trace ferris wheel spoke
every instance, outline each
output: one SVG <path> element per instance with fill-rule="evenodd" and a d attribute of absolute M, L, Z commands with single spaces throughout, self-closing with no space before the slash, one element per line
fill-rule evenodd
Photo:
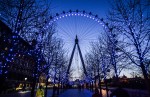
<path fill-rule="evenodd" d="M 70 20 L 68 20 L 72 17 L 70 17 L 66 19 L 66 23 L 64 24 L 67 24 L 68 32 L 70 32 L 71 35 L 74 34 L 73 28 L 72 28 Z"/>
<path fill-rule="evenodd" d="M 60 20 L 58 24 L 57 23 L 58 27 L 58 30 L 60 28 L 64 33 L 61 34 L 65 34 L 67 37 L 68 35 L 71 40 L 73 38 L 72 33 L 73 33 L 72 28 L 69 23 L 71 22 L 68 20 L 69 17 L 65 19 L 65 23 L 64 21 L 62 24 Z"/>
<path fill-rule="evenodd" d="M 77 18 L 75 16 L 75 26 L 74 24 L 75 28 L 75 34 L 77 34 Z"/>
<path fill-rule="evenodd" d="M 58 25 L 57 24 L 58 28 L 61 28 L 59 29 L 65 33 L 65 35 L 69 36 L 70 39 L 72 39 L 72 36 L 62 27 Z"/>
<path fill-rule="evenodd" d="M 86 24 L 82 24 L 84 25 L 83 28 L 82 32 L 82 36 L 84 36 L 85 32 L 89 29 L 89 27 L 93 25 L 93 22 L 92 24 L 87 22 Z"/>
<path fill-rule="evenodd" d="M 83 40 L 98 40 L 98 36 L 97 33 L 88 33 L 84 36 Z M 94 32 L 94 31 L 93 30 L 93 32 Z M 93 37 L 94 37 L 94 38 L 93 39 Z"/>
<path fill-rule="evenodd" d="M 96 25 L 98 24 L 92 24 L 94 25 L 90 25 L 92 26 L 86 30 L 83 35 L 85 39 L 88 35 L 95 33 L 93 31 L 91 34 L 91 32 L 95 27 L 96 29 Z"/>
<path fill-rule="evenodd" d="M 80 29 L 79 33 L 80 31 L 79 35 L 80 33 L 80 37 L 81 39 L 84 31 L 84 30 L 88 28 L 88 25 L 90 25 L 87 20 L 82 19 L 81 18 L 79 22 L 82 22 Z M 86 17 L 86 19 L 87 19 L 87 18 Z M 86 27 L 86 28 L 85 29 L 85 27 Z"/>
<path fill-rule="evenodd" d="M 88 27 L 87 25 L 86 30 L 85 28 L 82 35 L 84 36 L 89 29 L 91 29 L 91 26 L 92 28 L 95 23 L 90 23 L 92 24 L 88 24 Z"/>
<path fill-rule="evenodd" d="M 78 21 L 81 22 L 80 25 L 80 30 L 78 31 L 80 36 L 78 37 L 82 38 L 83 32 L 86 28 L 87 29 L 89 24 L 88 21 L 84 20 L 83 17 Z"/>

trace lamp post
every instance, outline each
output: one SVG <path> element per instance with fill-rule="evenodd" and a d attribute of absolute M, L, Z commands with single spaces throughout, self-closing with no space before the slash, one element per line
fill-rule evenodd
<path fill-rule="evenodd" d="M 23 90 L 25 91 L 26 89 L 26 84 L 27 78 L 24 79 L 25 81 Z"/>

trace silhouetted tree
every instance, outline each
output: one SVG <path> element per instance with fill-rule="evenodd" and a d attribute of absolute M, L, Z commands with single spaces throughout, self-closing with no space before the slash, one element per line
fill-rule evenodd
<path fill-rule="evenodd" d="M 112 9 L 110 12 L 108 20 L 113 23 L 111 24 L 114 25 L 114 29 L 122 34 L 123 35 L 119 38 L 121 39 L 122 37 L 122 44 L 126 45 L 124 48 L 120 47 L 119 47 L 121 51 L 125 53 L 133 64 L 140 67 L 142 72 L 148 88 L 150 87 L 150 85 L 148 81 L 148 70 L 149 64 L 146 64 L 144 63 L 145 59 L 148 59 L 150 55 L 150 25 L 150 15 L 149 11 L 150 9 L 149 0 L 114 0 Z"/>

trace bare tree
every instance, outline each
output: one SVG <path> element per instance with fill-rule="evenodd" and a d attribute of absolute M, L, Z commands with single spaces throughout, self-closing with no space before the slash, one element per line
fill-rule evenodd
<path fill-rule="evenodd" d="M 144 61 L 150 57 L 150 33 L 150 11 L 149 13 L 150 8 L 149 4 L 149 0 L 114 0 L 112 9 L 110 12 L 109 17 L 109 21 L 113 23 L 112 25 L 114 25 L 114 29 L 115 29 L 123 35 L 119 38 L 122 39 L 122 44 L 127 46 L 123 47 L 125 48 L 120 47 L 120 50 L 126 54 L 132 63 L 139 67 L 140 67 L 146 82 L 148 89 L 150 86 L 150 85 L 148 81 L 148 70 L 149 64 L 145 64 L 145 62 Z"/>
<path fill-rule="evenodd" d="M 1 0 L 0 3 L 0 10 L 1 16 L 0 14 L 0 19 L 4 22 L 11 28 L 14 33 L 18 33 L 24 40 L 31 41 L 35 38 L 36 32 L 40 32 L 40 30 L 44 27 L 47 22 L 46 22 L 49 16 L 49 4 L 51 3 L 46 0 Z"/>

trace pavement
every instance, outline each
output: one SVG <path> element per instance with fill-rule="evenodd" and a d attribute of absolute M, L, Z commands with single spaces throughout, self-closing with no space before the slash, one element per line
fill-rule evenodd
<path fill-rule="evenodd" d="M 80 90 L 78 89 L 67 89 L 63 91 L 60 91 L 60 95 L 56 97 L 92 97 L 93 91 L 92 91 L 85 89 Z M 131 89 L 124 89 L 127 90 L 130 95 L 130 97 L 150 97 L 148 94 L 148 91 L 143 90 Z M 0 94 L 0 97 L 30 97 L 30 93 L 32 92 L 29 91 L 21 91 L 19 92 L 7 94 Z M 52 93 L 53 91 L 54 90 L 50 89 L 48 91 L 47 97 L 52 97 Z M 102 89 L 102 93 L 103 97 L 107 97 L 106 90 Z M 110 90 L 114 90 L 116 88 L 110 88 Z M 111 93 L 109 90 L 109 94 Z"/>
<path fill-rule="evenodd" d="M 57 97 L 92 97 L 93 92 L 86 89 L 78 90 L 80 89 L 66 89 L 66 90 L 62 92 L 63 91 L 61 91 L 59 96 Z M 6 94 L 1 94 L 0 97 L 30 97 L 30 93 L 32 92 L 29 91 L 19 91 L 21 92 Z M 52 97 L 52 91 L 53 93 L 52 89 L 49 89 L 48 92 L 47 97 Z"/>
<path fill-rule="evenodd" d="M 81 90 L 79 89 L 69 89 L 67 90 L 57 97 L 92 97 L 92 94 L 94 94 L 90 91 L 86 89 Z"/>
<path fill-rule="evenodd" d="M 30 95 L 31 91 L 21 91 L 19 92 L 7 94 L 0 94 L 0 97 L 30 97 Z M 49 88 L 47 97 L 51 97 L 52 93 L 52 89 L 50 89 Z"/>

